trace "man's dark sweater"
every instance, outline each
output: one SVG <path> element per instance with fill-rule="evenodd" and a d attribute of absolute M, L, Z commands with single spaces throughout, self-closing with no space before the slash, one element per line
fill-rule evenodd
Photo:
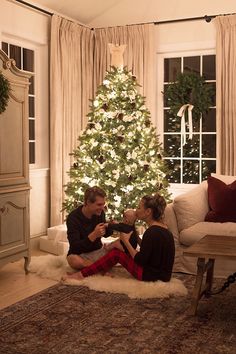
<path fill-rule="evenodd" d="M 96 226 L 100 223 L 105 223 L 105 214 L 103 211 L 100 216 L 94 215 L 89 220 L 82 212 L 83 204 L 76 209 L 71 212 L 68 216 L 66 221 L 67 227 L 67 235 L 69 243 L 69 248 L 68 255 L 72 254 L 76 254 L 78 255 L 82 253 L 86 253 L 94 251 L 99 249 L 103 246 L 100 238 L 97 238 L 93 243 L 88 237 L 90 233 L 92 233 Z M 111 235 L 112 231 L 106 230 L 106 234 L 102 237 L 107 237 Z"/>
<path fill-rule="evenodd" d="M 140 247 L 140 251 L 135 255 L 134 260 L 135 262 L 143 267 L 143 280 L 146 281 L 157 281 L 155 280 L 169 281 L 171 277 L 175 254 L 175 250 L 174 239 L 172 233 L 166 229 L 157 225 L 153 225 L 148 228 L 144 233 Z"/>
<path fill-rule="evenodd" d="M 126 233 L 130 233 L 132 231 L 129 241 L 133 248 L 136 249 L 138 241 L 137 243 L 137 241 L 138 237 L 136 229 L 134 225 L 131 225 L 123 223 L 109 223 L 108 226 L 107 230 L 109 233 L 115 231 Z M 123 241 L 120 240 L 120 242 L 126 253 L 129 254 L 129 252 L 125 245 L 124 245 Z"/>

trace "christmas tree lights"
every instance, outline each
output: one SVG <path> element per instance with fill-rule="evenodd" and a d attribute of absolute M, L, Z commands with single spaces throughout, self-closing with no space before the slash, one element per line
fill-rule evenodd
<path fill-rule="evenodd" d="M 107 72 L 104 81 L 97 91 L 95 99 L 91 103 L 87 126 L 78 139 L 79 144 L 72 154 L 74 162 L 69 171 L 70 180 L 65 189 L 66 198 L 62 208 L 69 212 L 83 202 L 84 191 L 87 187 L 97 185 L 104 189 L 107 194 L 107 216 L 119 219 L 124 209 L 129 208 L 135 208 L 142 196 L 159 192 L 169 201 L 170 197 L 166 176 L 168 172 L 165 162 L 162 158 L 162 148 L 155 129 L 150 120 L 150 113 L 145 105 L 145 98 L 138 93 L 138 85 L 135 76 L 125 68 L 112 67 L 111 71 Z"/>

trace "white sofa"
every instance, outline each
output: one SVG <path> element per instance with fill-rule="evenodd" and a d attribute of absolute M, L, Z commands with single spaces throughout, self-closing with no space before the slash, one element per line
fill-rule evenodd
<path fill-rule="evenodd" d="M 197 259 L 193 257 L 189 257 L 183 256 L 183 251 L 192 244 L 208 234 L 216 235 L 235 236 L 236 238 L 236 222 L 230 222 L 221 223 L 215 222 L 205 222 L 204 220 L 206 215 L 209 210 L 207 188 L 207 181 L 205 181 L 190 191 L 175 198 L 172 203 L 167 206 L 165 216 L 165 221 L 175 238 L 176 252 L 174 271 L 195 274 L 197 269 Z M 217 277 L 226 277 L 236 271 L 236 261 L 225 260 L 216 260 L 214 274 Z M 236 178 L 233 176 L 227 176 L 212 174 L 212 176 L 220 179 L 227 184 L 232 183 Z"/>

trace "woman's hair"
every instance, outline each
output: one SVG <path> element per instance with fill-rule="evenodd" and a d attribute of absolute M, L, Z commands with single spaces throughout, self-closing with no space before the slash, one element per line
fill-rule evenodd
<path fill-rule="evenodd" d="M 91 187 L 87 188 L 84 194 L 84 204 L 87 204 L 88 201 L 92 203 L 94 203 L 96 199 L 97 196 L 104 198 L 106 197 L 106 194 L 104 190 L 97 186 L 93 186 L 95 187 Z"/>
<path fill-rule="evenodd" d="M 162 196 L 157 193 L 156 195 L 150 196 L 147 195 L 142 198 L 142 200 L 144 203 L 144 205 L 145 209 L 150 208 L 152 211 L 152 215 L 153 219 L 157 221 L 161 219 L 162 219 L 167 204 L 163 196 Z"/>

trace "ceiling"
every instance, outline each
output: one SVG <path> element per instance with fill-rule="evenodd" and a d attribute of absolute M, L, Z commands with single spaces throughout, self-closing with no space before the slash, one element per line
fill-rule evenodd
<path fill-rule="evenodd" d="M 235 0 L 200 0 L 196 1 L 184 0 L 34 0 L 25 0 L 25 2 L 33 4 L 50 12 L 56 13 L 77 21 L 82 24 L 92 27 L 103 27 L 124 25 L 160 21 L 185 18 L 190 17 L 199 17 L 207 15 L 214 15 L 219 14 L 234 13 L 236 9 Z"/>

